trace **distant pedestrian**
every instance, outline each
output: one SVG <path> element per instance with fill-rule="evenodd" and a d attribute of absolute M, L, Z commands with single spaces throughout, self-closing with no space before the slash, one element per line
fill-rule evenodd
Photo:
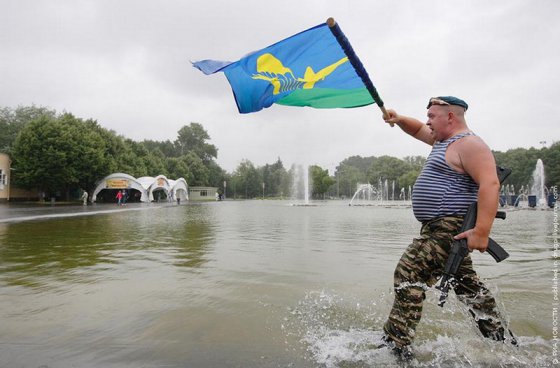
<path fill-rule="evenodd" d="M 117 204 L 120 206 L 122 203 L 123 193 L 119 190 L 117 193 L 116 197 L 117 201 Z"/>
<path fill-rule="evenodd" d="M 88 193 L 88 192 L 84 190 L 83 194 L 82 194 L 81 198 L 83 202 L 84 207 L 85 206 L 87 205 Z"/>

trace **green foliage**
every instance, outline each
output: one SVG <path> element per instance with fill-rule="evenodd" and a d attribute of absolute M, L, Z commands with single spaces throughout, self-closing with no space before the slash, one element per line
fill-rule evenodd
<path fill-rule="evenodd" d="M 214 160 L 217 156 L 218 149 L 213 145 L 206 142 L 211 138 L 201 124 L 197 123 L 191 123 L 182 127 L 178 132 L 177 138 L 174 143 L 169 140 L 160 142 L 151 140 L 145 140 L 140 143 L 150 154 L 149 159 L 152 165 L 151 168 L 155 167 L 162 173 L 172 178 L 178 178 L 183 177 L 190 186 L 209 186 L 222 187 L 225 176 L 225 173 Z M 152 176 L 157 175 L 150 173 Z"/>
<path fill-rule="evenodd" d="M 182 155 L 191 152 L 197 155 L 205 163 L 212 161 L 215 158 L 217 158 L 217 148 L 213 145 L 205 142 L 211 138 L 201 124 L 197 123 L 191 123 L 190 125 L 182 127 L 178 132 L 178 136 L 175 145 L 180 153 Z"/>
<path fill-rule="evenodd" d="M 151 176 L 156 176 L 162 174 L 170 175 L 166 168 L 165 161 L 165 157 L 162 152 L 157 149 L 153 151 L 148 150 L 143 144 L 129 139 L 125 139 L 125 144 L 130 148 L 130 152 L 135 158 L 133 162 L 136 163 L 135 167 L 130 171 L 134 177 Z"/>
<path fill-rule="evenodd" d="M 96 132 L 102 137 L 102 143 L 101 145 L 105 152 L 105 156 L 107 160 L 106 164 L 108 173 L 120 172 L 129 174 L 134 176 L 137 175 L 137 171 L 144 172 L 145 168 L 141 166 L 141 161 L 134 153 L 131 148 L 123 138 L 116 135 L 116 133 L 103 128 L 96 123 L 91 122 L 88 128 Z M 98 180 L 103 179 L 102 175 Z"/>
<path fill-rule="evenodd" d="M 343 161 L 336 169 L 335 175 L 337 182 L 336 192 L 333 187 L 328 192 L 337 195 L 347 197 L 352 197 L 357 188 L 357 184 L 362 184 L 369 183 L 375 185 L 381 180 L 384 181 L 395 182 L 396 188 L 406 188 L 413 185 L 423 166 L 425 158 L 421 156 L 410 156 L 400 159 L 391 156 L 371 157 L 367 157 L 353 156 Z"/>
<path fill-rule="evenodd" d="M 169 177 L 176 178 L 184 178 L 190 186 L 206 186 L 208 182 L 210 170 L 204 164 L 200 158 L 194 152 L 190 152 L 180 157 L 168 157 L 166 160 L 166 166 L 169 173 Z"/>
<path fill-rule="evenodd" d="M 59 116 L 52 110 L 33 107 L 19 107 L 15 110 L 7 108 L 0 109 L 0 151 L 10 153 L 13 159 L 14 175 L 15 184 L 24 188 L 37 189 L 52 194 L 63 191 L 67 193 L 78 188 L 91 192 L 98 180 L 111 173 L 120 172 L 129 174 L 135 177 L 165 175 L 172 178 L 184 177 L 190 186 L 222 185 L 227 175 L 212 158 L 217 158 L 217 148 L 206 142 L 210 137 L 201 124 L 193 123 L 179 130 L 177 142 L 173 143 L 169 140 L 161 142 L 151 141 L 136 142 L 118 135 L 113 131 L 102 128 L 93 120 L 82 120 L 66 113 Z"/>
<path fill-rule="evenodd" d="M 56 112 L 45 107 L 28 106 L 30 107 L 19 106 L 15 110 L 10 108 L 0 108 L 0 152 L 11 154 L 12 145 L 15 141 L 17 136 L 27 123 L 40 117 L 43 116 L 54 118 L 56 114 Z"/>
<path fill-rule="evenodd" d="M 223 183 L 229 179 L 229 177 L 225 170 L 224 170 L 214 161 L 210 161 L 206 166 L 208 170 L 208 185 L 213 187 L 217 187 L 219 192 L 223 194 Z"/>
<path fill-rule="evenodd" d="M 267 164 L 260 169 L 263 180 L 265 184 L 265 190 L 266 196 L 273 197 L 283 197 L 289 195 L 291 183 L 291 178 L 290 176 L 284 167 L 282 162 L 279 157 L 278 160 L 273 164 Z"/>
<path fill-rule="evenodd" d="M 412 169 L 408 171 L 397 178 L 396 183 L 398 183 L 398 188 L 405 188 L 406 191 L 408 188 L 413 186 L 416 180 L 420 173 L 420 170 Z"/>
<path fill-rule="evenodd" d="M 58 118 L 43 115 L 25 125 L 18 135 L 13 146 L 13 155 L 16 184 L 27 189 L 37 188 L 53 194 L 61 190 L 68 191 L 73 188 L 80 187 L 90 191 L 98 179 L 109 174 L 109 161 L 104 151 L 103 138 L 94 130 L 86 129 L 94 123 L 90 121 L 86 123 L 70 114 L 65 114 Z"/>
<path fill-rule="evenodd" d="M 545 169 L 545 185 L 548 187 L 556 186 L 560 186 L 560 142 L 556 142 L 549 147 L 542 150 L 542 158 Z"/>
<path fill-rule="evenodd" d="M 224 174 L 222 179 L 227 181 L 227 190 L 226 197 L 231 198 L 262 198 L 264 196 L 268 198 L 283 198 L 290 195 L 292 180 L 292 176 L 290 172 L 286 171 L 280 158 L 274 164 L 267 164 L 261 167 L 256 167 L 250 160 L 243 160 L 238 166 L 232 175 Z"/>
<path fill-rule="evenodd" d="M 174 143 L 168 140 L 162 142 L 150 140 L 145 140 L 141 142 L 143 146 L 150 151 L 158 151 L 165 157 L 176 157 L 181 156 L 177 149 Z"/>
<path fill-rule="evenodd" d="M 376 158 L 374 157 L 367 157 L 363 158 L 360 156 L 352 156 L 340 162 L 339 168 L 344 167 L 352 167 L 358 169 L 359 171 L 366 172 L 368 169 L 373 163 Z M 337 171 L 339 170 L 337 167 Z"/>
<path fill-rule="evenodd" d="M 394 157 L 386 156 L 382 156 L 374 160 L 372 164 L 367 171 L 367 179 L 369 183 L 377 183 L 378 179 L 384 180 L 386 179 L 390 181 L 398 181 L 398 178 L 408 172 L 412 167 L 404 161 L 400 159 Z M 397 187 L 401 187 L 400 183 L 397 182 Z"/>
<path fill-rule="evenodd" d="M 511 149 L 505 152 L 495 151 L 494 156 L 498 165 L 512 169 L 512 173 L 506 181 L 506 184 L 514 185 L 517 191 L 522 186 L 531 186 L 533 181 L 533 174 L 538 159 L 542 159 L 545 170 L 545 186 L 548 187 L 560 185 L 560 142 L 556 142 L 549 147 L 538 150 L 532 147 L 528 149 L 522 148 Z"/>
<path fill-rule="evenodd" d="M 186 162 L 185 158 L 172 157 L 168 157 L 165 161 L 165 165 L 168 171 L 169 177 L 174 178 L 183 178 L 189 183 L 190 178 L 192 175 Z"/>
<path fill-rule="evenodd" d="M 242 160 L 234 172 L 231 178 L 231 185 L 228 185 L 232 192 L 234 198 L 255 198 L 262 195 L 262 177 L 253 163 L 248 160 Z"/>
<path fill-rule="evenodd" d="M 185 177 L 190 186 L 203 186 L 208 185 L 209 179 L 209 169 L 205 165 L 203 161 L 195 152 L 189 152 L 182 157 L 187 166 L 189 170 L 189 176 Z"/>
<path fill-rule="evenodd" d="M 359 170 L 361 169 L 347 164 L 345 165 L 341 165 L 337 167 L 336 176 L 337 184 L 337 191 L 332 194 L 337 196 L 348 197 L 352 197 L 352 196 L 356 190 L 359 183 L 366 183 L 366 170 Z"/>
<path fill-rule="evenodd" d="M 336 182 L 333 178 L 329 176 L 328 170 L 327 170 L 315 165 L 310 167 L 309 173 L 312 184 L 312 197 L 317 198 L 324 199 L 325 194 L 332 185 Z"/>

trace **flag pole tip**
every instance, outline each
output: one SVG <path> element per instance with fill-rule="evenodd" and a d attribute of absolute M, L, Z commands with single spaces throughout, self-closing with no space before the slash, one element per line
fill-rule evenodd
<path fill-rule="evenodd" d="M 335 22 L 334 18 L 330 17 L 328 18 L 326 23 L 327 23 L 329 27 L 334 27 L 336 24 L 336 20 Z"/>

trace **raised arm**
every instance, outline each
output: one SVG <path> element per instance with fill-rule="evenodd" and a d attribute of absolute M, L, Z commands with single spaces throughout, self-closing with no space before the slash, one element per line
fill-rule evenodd
<path fill-rule="evenodd" d="M 429 145 L 433 145 L 435 141 L 434 136 L 431 134 L 431 130 L 428 126 L 417 119 L 410 117 L 402 115 L 397 114 L 396 110 L 388 109 L 387 111 L 389 118 L 384 120 L 388 123 L 395 124 L 399 126 L 404 132 L 417 139 Z"/>

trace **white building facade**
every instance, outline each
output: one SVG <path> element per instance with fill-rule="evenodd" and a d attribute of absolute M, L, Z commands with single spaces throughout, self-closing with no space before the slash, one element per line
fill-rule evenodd
<path fill-rule="evenodd" d="M 119 190 L 123 190 L 134 193 L 138 198 L 140 202 L 147 202 L 158 201 L 164 199 L 169 201 L 182 200 L 189 200 L 189 188 L 187 183 L 183 177 L 176 180 L 167 179 L 163 174 L 156 177 L 144 177 L 136 178 L 125 173 L 114 173 L 99 181 L 92 195 L 91 201 L 95 203 L 104 190 L 113 193 Z"/>

